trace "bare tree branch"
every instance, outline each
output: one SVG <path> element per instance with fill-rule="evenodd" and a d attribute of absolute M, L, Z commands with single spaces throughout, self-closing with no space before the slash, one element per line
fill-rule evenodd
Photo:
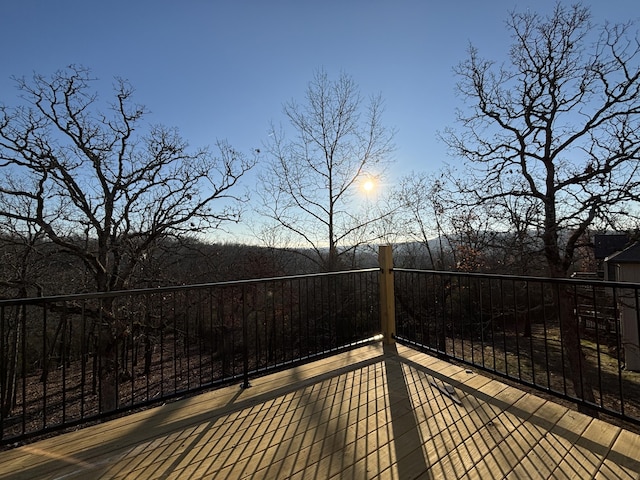
<path fill-rule="evenodd" d="M 207 149 L 191 151 L 176 129 L 154 125 L 145 136 L 137 133 L 146 114 L 145 108 L 132 102 L 134 90 L 126 81 L 117 78 L 114 84 L 114 99 L 105 113 L 97 93 L 91 90 L 94 80 L 87 68 L 71 66 L 48 77 L 36 75 L 30 80 L 16 79 L 25 104 L 12 108 L 0 107 L 0 160 L 7 178 L 0 186 L 0 216 L 39 226 L 53 243 L 82 259 L 94 276 L 96 289 L 104 291 L 125 288 L 142 255 L 164 237 L 191 232 L 204 232 L 227 222 L 238 222 L 245 197 L 237 194 L 239 180 L 256 162 L 255 158 L 249 159 L 221 140 L 216 146 L 218 154 L 214 155 Z M 14 208 L 18 203 L 11 198 L 31 203 L 33 208 L 27 211 Z"/>
<path fill-rule="evenodd" d="M 301 245 L 315 251 L 315 261 L 322 270 L 333 270 L 339 268 L 339 257 L 351 251 L 349 242 L 372 240 L 360 235 L 385 214 L 380 212 L 375 219 L 364 215 L 364 211 L 354 211 L 354 196 L 366 173 L 382 173 L 393 149 L 392 141 L 394 133 L 381 125 L 382 99 L 374 96 L 363 109 L 363 101 L 352 78 L 343 74 L 335 81 L 330 80 L 325 72 L 318 71 L 308 86 L 305 103 L 301 105 L 293 101 L 285 103 L 283 111 L 291 127 L 292 136 L 288 139 L 282 131 L 272 126 L 267 148 L 271 161 L 261 176 L 262 214 L 298 239 Z"/>
<path fill-rule="evenodd" d="M 513 38 L 509 64 L 499 66 L 481 58 L 475 48 L 470 47 L 468 59 L 457 66 L 459 92 L 468 102 L 469 109 L 457 112 L 462 131 L 448 130 L 443 137 L 453 153 L 468 160 L 466 177 L 457 180 L 462 192 L 474 203 L 495 203 L 509 211 L 509 198 L 526 198 L 539 214 L 531 218 L 529 228 L 541 232 L 550 275 L 565 276 L 571 267 L 577 239 L 591 226 L 611 224 L 619 213 L 616 206 L 629 206 L 639 200 L 640 191 L 639 161 L 640 157 L 640 47 L 637 36 L 631 30 L 632 24 L 616 25 L 605 24 L 598 31 L 590 24 L 590 10 L 580 5 L 567 7 L 557 4 L 552 15 L 546 19 L 534 13 L 511 13 L 507 23 Z M 562 230 L 571 230 L 571 236 L 560 236 Z"/>

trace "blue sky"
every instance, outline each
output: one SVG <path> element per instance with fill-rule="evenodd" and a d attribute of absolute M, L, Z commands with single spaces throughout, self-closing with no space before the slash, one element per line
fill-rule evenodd
<path fill-rule="evenodd" d="M 334 78 L 342 71 L 352 76 L 365 96 L 380 93 L 385 102 L 384 124 L 397 130 L 394 175 L 399 176 L 414 171 L 436 171 L 446 162 L 455 163 L 437 139 L 437 131 L 453 124 L 455 108 L 461 105 L 455 95 L 452 67 L 465 58 L 469 41 L 478 47 L 482 56 L 502 60 L 511 41 L 504 23 L 510 9 L 551 12 L 554 0 L 460 0 L 440 1 L 414 0 L 330 0 L 316 1 L 290 0 L 181 0 L 112 0 L 106 1 L 70 0 L 0 0 L 0 103 L 13 104 L 17 93 L 10 75 L 49 74 L 71 63 L 86 65 L 108 86 L 115 75 L 128 79 L 136 89 L 136 99 L 151 111 L 148 121 L 177 127 L 192 146 L 213 145 L 217 139 L 225 139 L 247 154 L 264 143 L 270 121 L 281 122 L 282 104 L 291 99 L 303 100 L 304 92 L 316 69 L 323 68 Z M 640 18 L 640 4 L 635 0 L 584 1 L 591 9 L 595 21 L 622 21 Z"/>

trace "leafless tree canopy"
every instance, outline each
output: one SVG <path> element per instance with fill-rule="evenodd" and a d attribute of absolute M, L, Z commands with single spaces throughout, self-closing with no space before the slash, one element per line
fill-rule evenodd
<path fill-rule="evenodd" d="M 469 203 L 492 203 L 502 208 L 502 223 L 510 219 L 521 224 L 526 221 L 530 229 L 542 237 L 550 275 L 565 276 L 570 268 L 578 240 L 592 226 L 617 227 L 628 220 L 640 194 L 640 42 L 632 24 L 592 26 L 588 9 L 580 5 L 568 7 L 558 4 L 548 18 L 532 12 L 511 13 L 507 22 L 513 41 L 508 62 L 502 66 L 482 58 L 476 48 L 470 47 L 468 59 L 459 64 L 455 71 L 459 77 L 459 91 L 467 103 L 465 109 L 457 112 L 461 130 L 448 130 L 443 137 L 455 154 L 469 161 L 465 173 L 456 180 Z M 571 232 L 565 239 L 561 231 Z"/>
<path fill-rule="evenodd" d="M 344 74 L 332 82 L 324 71 L 319 71 L 308 86 L 304 105 L 292 101 L 284 105 L 284 114 L 291 127 L 291 136 L 285 136 L 285 130 L 272 127 L 268 149 L 272 162 L 262 176 L 263 214 L 274 222 L 279 228 L 292 235 L 296 243 L 312 249 L 317 262 L 322 269 L 333 270 L 338 266 L 338 257 L 347 251 L 338 247 L 346 246 L 353 247 L 355 237 L 359 243 L 368 235 L 363 234 L 381 215 L 365 215 L 354 209 L 352 199 L 365 174 L 380 174 L 393 149 L 392 141 L 393 133 L 384 127 L 381 120 L 382 101 L 379 96 L 374 97 L 365 105 L 352 78 Z"/>
<path fill-rule="evenodd" d="M 0 106 L 0 159 L 3 176 L 0 186 L 0 217 L 6 227 L 27 229 L 34 225 L 63 250 L 79 257 L 94 277 L 96 289 L 104 291 L 124 288 L 139 261 L 158 239 L 188 232 L 202 232 L 228 221 L 238 221 L 243 199 L 236 194 L 238 180 L 254 165 L 255 160 L 247 159 L 224 142 L 218 142 L 217 157 L 206 149 L 191 151 L 176 129 L 153 125 L 146 134 L 140 133 L 145 108 L 133 102 L 133 89 L 125 80 L 115 79 L 113 102 L 106 106 L 92 90 L 94 79 L 88 69 L 72 66 L 49 77 L 35 75 L 32 79 L 16 78 L 23 102 L 18 107 Z"/>

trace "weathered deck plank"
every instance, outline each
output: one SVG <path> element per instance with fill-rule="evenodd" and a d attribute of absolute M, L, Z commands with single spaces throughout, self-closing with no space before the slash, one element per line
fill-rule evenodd
<path fill-rule="evenodd" d="M 241 390 L 236 385 L 0 453 L 0 478 L 135 478 L 139 479 L 172 478 L 332 478 L 395 479 L 422 478 L 640 478 L 640 436 L 469 371 L 407 348 L 373 345 L 254 380 L 250 389 Z"/>

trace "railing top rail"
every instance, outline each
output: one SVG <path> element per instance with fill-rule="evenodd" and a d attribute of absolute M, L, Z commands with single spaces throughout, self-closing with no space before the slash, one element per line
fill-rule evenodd
<path fill-rule="evenodd" d="M 250 284 L 256 284 L 281 281 L 287 281 L 299 279 L 323 277 L 376 272 L 381 270 L 378 266 L 373 268 L 317 273 L 293 275 L 270 277 L 228 281 L 183 285 L 124 290 L 104 292 L 82 293 L 62 295 L 9 299 L 0 299 L 0 308 L 7 306 L 22 304 L 35 304 L 50 303 L 58 301 L 75 301 L 93 299 L 101 299 L 129 295 L 136 295 L 166 293 L 187 290 L 194 290 L 238 286 Z"/>
<path fill-rule="evenodd" d="M 394 267 L 393 272 L 417 273 L 421 273 L 437 275 L 444 275 L 458 277 L 483 278 L 502 280 L 535 282 L 540 283 L 555 283 L 571 285 L 595 285 L 603 287 L 622 289 L 640 289 L 640 283 L 619 281 L 611 281 L 588 279 L 549 277 L 518 275 L 496 274 L 465 272 L 461 272 L 438 270 L 426 270 L 402 268 Z"/>

